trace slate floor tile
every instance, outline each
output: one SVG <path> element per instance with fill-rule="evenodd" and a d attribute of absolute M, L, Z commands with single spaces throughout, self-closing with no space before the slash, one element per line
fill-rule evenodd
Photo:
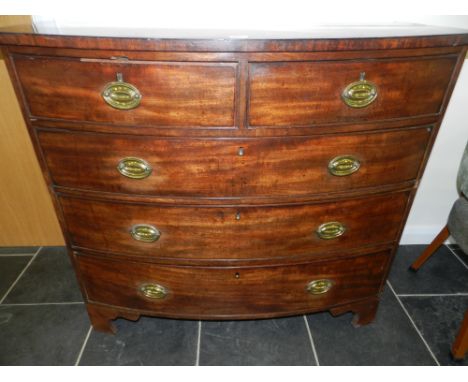
<path fill-rule="evenodd" d="M 0 257 L 0 300 L 1 300 L 10 287 L 27 264 L 30 260 L 32 256 L 22 256 L 16 257 Z"/>
<path fill-rule="evenodd" d="M 441 365 L 463 365 L 468 366 L 468 357 L 463 361 L 454 361 L 450 355 L 450 350 L 462 322 L 466 309 L 468 309 L 468 297 L 464 296 L 439 296 L 435 297 L 402 297 L 401 299 L 416 325 L 428 343 L 431 349 L 436 356 Z"/>
<path fill-rule="evenodd" d="M 462 260 L 467 267 L 468 267 L 468 254 L 464 253 L 458 245 L 450 245 L 450 248 L 453 250 L 460 260 Z"/>
<path fill-rule="evenodd" d="M 296 317 L 266 320 L 203 322 L 200 349 L 200 365 L 285 365 L 316 365 L 303 315 Z"/>
<path fill-rule="evenodd" d="M 32 255 L 36 253 L 39 248 L 40 247 L 33 247 L 29 246 L 31 247 L 0 247 L 0 257 L 1 255 L 16 254 L 28 254 Z"/>
<path fill-rule="evenodd" d="M 166 366 L 181 365 L 195 365 L 196 359 L 198 339 L 198 321 L 176 320 L 142 317 L 136 322 L 120 319 L 116 321 L 117 333 L 113 335 L 92 331 L 80 361 L 80 365 L 158 365 Z"/>
<path fill-rule="evenodd" d="M 10 293 L 4 301 L 5 304 L 18 303 L 70 302 L 82 301 L 82 297 L 78 285 L 77 280 L 67 253 L 64 247 L 44 247 L 39 253 Z"/>
<path fill-rule="evenodd" d="M 70 305 L 45 305 L 23 306 L 0 306 L 0 365 L 74 365 L 90 325 L 85 309 L 84 304 L 72 304 Z"/>
<path fill-rule="evenodd" d="M 356 328 L 351 325 L 352 314 L 348 313 L 334 318 L 328 313 L 321 313 L 309 315 L 307 317 L 318 355 L 319 363 L 323 365 L 344 365 L 348 366 L 369 365 L 436 365 L 435 361 L 432 357 L 395 297 L 387 287 L 383 295 L 375 321 L 368 325 Z"/>
<path fill-rule="evenodd" d="M 422 245 L 406 245 L 399 247 L 389 277 L 391 283 L 397 294 L 439 294 L 468 293 L 468 271 L 446 246 L 441 246 L 427 261 L 417 272 L 411 272 L 408 268 L 417 257 L 422 253 L 426 246 Z"/>

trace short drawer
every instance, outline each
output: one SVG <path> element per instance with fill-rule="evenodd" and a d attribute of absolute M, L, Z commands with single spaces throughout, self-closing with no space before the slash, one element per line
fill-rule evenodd
<path fill-rule="evenodd" d="M 131 61 L 94 60 L 15 55 L 14 64 L 31 116 L 36 117 L 106 123 L 117 125 L 162 126 L 188 128 L 217 127 L 234 127 L 237 67 L 234 63 L 157 62 Z"/>
<path fill-rule="evenodd" d="M 82 255 L 77 255 L 77 262 L 87 296 L 89 301 L 148 311 L 164 316 L 186 318 L 249 318 L 301 313 L 325 309 L 339 304 L 377 295 L 390 257 L 390 252 L 381 252 L 375 254 L 329 262 L 263 267 L 230 267 L 222 268 L 162 266 L 150 264 L 99 259 Z"/>
<path fill-rule="evenodd" d="M 60 186 L 101 191 L 145 195 L 202 197 L 289 196 L 302 196 L 393 184 L 416 179 L 431 134 L 430 128 L 422 127 L 385 132 L 319 136 L 314 137 L 235 139 L 165 139 L 146 136 L 124 136 L 109 134 L 73 133 L 42 130 L 38 132 L 39 140 L 54 183 Z"/>
<path fill-rule="evenodd" d="M 251 63 L 249 67 L 249 126 L 254 127 L 271 127 L 312 126 L 316 124 L 341 123 L 365 121 L 375 121 L 426 115 L 435 115 L 439 113 L 449 83 L 457 61 L 457 55 L 447 56 L 391 59 L 335 61 L 295 62 Z"/>
<path fill-rule="evenodd" d="M 71 244 L 76 247 L 141 257 L 179 259 L 258 259 L 288 257 L 296 255 L 312 255 L 324 252 L 343 251 L 369 245 L 392 243 L 397 237 L 401 221 L 404 215 L 408 198 L 408 191 L 391 194 L 305 205 L 285 205 L 273 207 L 185 207 L 91 200 L 61 195 L 60 200 Z"/>

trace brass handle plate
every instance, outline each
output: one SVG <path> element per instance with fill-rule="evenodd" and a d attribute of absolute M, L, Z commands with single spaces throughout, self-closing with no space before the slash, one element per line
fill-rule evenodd
<path fill-rule="evenodd" d="M 334 221 L 332 222 L 327 222 L 322 224 L 317 228 L 316 232 L 319 238 L 325 240 L 334 239 L 344 234 L 346 230 L 345 226 L 342 223 Z"/>
<path fill-rule="evenodd" d="M 159 230 L 155 227 L 151 225 L 147 224 L 138 224 L 131 227 L 130 233 L 133 239 L 144 242 L 151 243 L 156 241 L 160 239 L 161 234 Z"/>
<path fill-rule="evenodd" d="M 141 103 L 142 96 L 139 90 L 133 85 L 129 83 L 124 82 L 121 73 L 117 73 L 117 81 L 106 84 L 102 93 L 103 98 L 106 103 L 114 108 L 121 110 L 127 110 L 135 108 Z"/>
<path fill-rule="evenodd" d="M 358 171 L 360 167 L 360 161 L 354 157 L 350 155 L 343 155 L 334 158 L 330 161 L 328 165 L 328 169 L 331 174 L 335 176 L 347 176 L 352 174 Z"/>
<path fill-rule="evenodd" d="M 167 296 L 168 292 L 166 288 L 164 286 L 157 284 L 145 284 L 140 287 L 140 290 L 143 295 L 148 298 L 155 299 L 163 299 Z"/>
<path fill-rule="evenodd" d="M 149 176 L 152 172 L 152 167 L 144 160 L 140 158 L 134 157 L 127 157 L 120 160 L 117 166 L 117 169 L 121 175 L 133 179 L 143 179 Z"/>
<path fill-rule="evenodd" d="M 377 86 L 373 83 L 369 81 L 365 80 L 365 74 L 363 71 L 360 75 L 360 80 L 355 82 L 350 83 L 343 91 L 341 96 L 344 103 L 350 107 L 355 108 L 362 108 L 367 106 L 374 102 L 378 95 Z"/>
<path fill-rule="evenodd" d="M 333 281 L 328 279 L 317 279 L 319 280 L 314 280 L 310 282 L 307 286 L 307 292 L 314 295 L 323 294 L 329 291 L 333 285 Z"/>

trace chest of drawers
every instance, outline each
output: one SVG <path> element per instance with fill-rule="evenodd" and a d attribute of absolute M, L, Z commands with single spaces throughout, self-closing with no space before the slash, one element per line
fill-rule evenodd
<path fill-rule="evenodd" d="M 467 34 L 380 38 L 277 40 L 208 40 L 140 39 L 0 34 L 0 41 L 34 146 L 46 178 L 94 328 L 113 332 L 112 320 L 119 317 L 135 320 L 141 315 L 195 319 L 249 319 L 294 315 L 327 310 L 334 314 L 354 311 L 356 326 L 372 322 L 416 189 L 466 53 Z"/>

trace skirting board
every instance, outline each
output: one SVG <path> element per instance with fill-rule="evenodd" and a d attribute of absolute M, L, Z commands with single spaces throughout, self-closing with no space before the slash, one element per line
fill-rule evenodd
<path fill-rule="evenodd" d="M 443 226 L 406 226 L 403 233 L 402 237 L 400 241 L 400 245 L 419 244 L 427 244 L 431 243 L 438 233 L 442 230 Z M 455 244 L 454 240 L 450 236 L 446 243 L 449 244 Z"/>

